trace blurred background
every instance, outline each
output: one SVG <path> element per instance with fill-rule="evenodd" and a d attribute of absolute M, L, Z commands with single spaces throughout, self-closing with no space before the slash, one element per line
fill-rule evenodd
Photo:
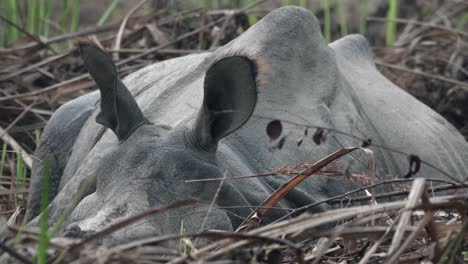
<path fill-rule="evenodd" d="M 410 18 L 417 19 L 434 13 L 445 1 L 435 0 L 330 0 L 267 0 L 263 1 L 241 0 L 146 0 L 138 9 L 133 12 L 134 16 L 149 14 L 153 12 L 176 12 L 198 8 L 204 8 L 208 10 L 217 10 L 238 9 L 253 3 L 255 7 L 246 11 L 250 25 L 273 9 L 286 5 L 297 5 L 308 9 L 315 13 L 322 21 L 327 36 L 332 40 L 342 35 L 353 33 L 358 33 L 366 35 L 374 40 L 378 45 L 387 30 L 381 28 L 385 21 L 368 20 L 369 17 L 404 18 Z M 98 1 L 88 0 L 2 0 L 2 16 L 31 33 L 47 38 L 52 36 L 120 20 L 125 16 L 127 12 L 139 4 L 141 0 L 102 0 Z M 26 34 L 8 24 L 0 29 L 3 37 L 1 43 L 4 47 L 14 42 Z M 467 23 L 467 18 L 462 10 L 458 10 L 455 27 L 464 28 Z"/>
<path fill-rule="evenodd" d="M 441 114 L 466 136 L 468 136 L 468 1 L 463 0 L 279 0 L 254 1 L 250 0 L 171 0 L 0 0 L 0 139 L 0 216 L 10 216 L 18 212 L 18 208 L 24 208 L 33 152 L 47 121 L 55 110 L 65 102 L 96 89 L 93 81 L 89 79 L 76 50 L 76 42 L 90 40 L 112 54 L 122 77 L 152 63 L 176 57 L 217 48 L 233 39 L 274 9 L 284 5 L 297 5 L 308 9 L 316 15 L 320 22 L 325 39 L 330 42 L 349 34 L 359 33 L 366 37 L 373 48 L 376 64 L 384 75 L 398 85 Z"/>

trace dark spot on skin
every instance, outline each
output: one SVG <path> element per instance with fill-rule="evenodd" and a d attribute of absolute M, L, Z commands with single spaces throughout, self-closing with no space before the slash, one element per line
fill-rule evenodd
<path fill-rule="evenodd" d="M 282 131 L 282 126 L 281 121 L 277 120 L 272 120 L 274 121 L 269 122 L 266 128 L 266 132 L 270 139 L 270 141 L 272 141 L 276 139 L 281 135 Z"/>

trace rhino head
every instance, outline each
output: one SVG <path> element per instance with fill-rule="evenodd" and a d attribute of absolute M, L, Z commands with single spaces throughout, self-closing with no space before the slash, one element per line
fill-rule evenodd
<path fill-rule="evenodd" d="M 153 124 L 144 115 L 129 90 L 119 78 L 115 66 L 109 56 L 95 45 L 81 44 L 79 49 L 85 65 L 98 87 L 101 95 L 100 111 L 94 120 L 113 131 L 118 141 L 107 153 L 97 171 L 96 192 L 79 203 L 72 218 L 82 219 L 67 227 L 66 234 L 70 236 L 80 236 L 88 234 L 117 218 L 131 215 L 130 212 L 140 212 L 149 208 L 170 204 L 176 200 L 194 198 L 207 201 L 213 198 L 219 183 L 199 183 L 185 184 L 186 179 L 222 178 L 224 173 L 216 164 L 216 149 L 219 141 L 240 127 L 249 119 L 255 107 L 257 95 L 256 84 L 256 67 L 254 62 L 244 56 L 233 56 L 221 59 L 212 64 L 207 71 L 203 82 L 204 94 L 202 106 L 193 121 L 170 129 Z M 197 231 L 192 224 L 200 224 L 207 215 L 199 212 L 206 212 L 206 205 L 188 209 L 181 215 L 182 208 L 178 210 L 176 219 L 154 219 L 152 224 L 146 222 L 148 229 L 137 229 L 147 234 L 151 228 L 156 233 L 177 232 L 183 220 L 186 230 Z M 213 209 L 204 228 L 233 229 L 226 213 L 220 210 Z M 126 236 L 134 237 L 139 235 L 130 230 Z M 96 214 L 89 212 L 95 210 L 103 210 Z M 165 230 L 157 230 L 159 226 Z M 94 215 L 90 218 L 85 214 Z"/>

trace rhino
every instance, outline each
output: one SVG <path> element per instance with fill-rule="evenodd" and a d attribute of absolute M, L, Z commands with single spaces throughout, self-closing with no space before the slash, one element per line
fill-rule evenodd
<path fill-rule="evenodd" d="M 180 233 L 182 222 L 186 233 L 212 229 L 233 231 L 268 196 L 291 178 L 284 176 L 227 179 L 234 176 L 263 174 L 279 167 L 306 162 L 313 162 L 343 147 L 360 146 L 364 139 L 371 139 L 370 149 L 374 152 L 378 176 L 403 176 L 408 170 L 408 156 L 403 153 L 418 155 L 422 162 L 417 176 L 463 181 L 468 169 L 468 144 L 455 128 L 438 114 L 381 75 L 374 64 L 371 49 L 364 36 L 350 35 L 329 44 L 324 40 L 316 17 L 308 10 L 298 7 L 283 7 L 273 11 L 237 38 L 216 50 L 163 61 L 137 71 L 120 80 L 113 62 L 105 52 L 90 44 L 81 44 L 79 48 L 85 66 L 100 90 L 79 97 L 61 106 L 49 120 L 35 154 L 38 160 L 34 163 L 30 187 L 28 215 L 30 227 L 39 224 L 42 172 L 45 159 L 50 161 L 50 194 L 52 198 L 48 208 L 49 225 L 55 224 L 64 212 L 72 210 L 61 230 L 62 235 L 83 238 L 95 233 L 112 224 L 150 209 L 189 199 L 203 201 L 195 205 L 177 208 L 151 216 L 117 231 L 103 239 L 106 244 L 170 233 Z M 356 188 L 361 183 L 339 176 L 312 175 L 286 195 L 264 218 L 265 223 L 273 222 L 295 208 L 323 200 Z M 335 170 L 368 173 L 366 154 L 357 153 L 341 158 Z M 264 131 L 272 120 L 284 120 L 281 149 Z M 308 134 L 299 147 L 296 140 L 303 137 L 307 127 L 326 127 L 326 139 L 317 145 Z M 321 212 L 331 209 L 332 205 L 325 203 L 310 211 Z M 188 181 L 210 178 L 226 179 L 217 181 Z"/>

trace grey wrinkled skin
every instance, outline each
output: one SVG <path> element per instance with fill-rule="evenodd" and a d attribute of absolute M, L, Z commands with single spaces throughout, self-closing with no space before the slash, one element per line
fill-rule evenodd
<path fill-rule="evenodd" d="M 455 128 L 439 115 L 393 84 L 376 70 L 368 44 L 362 36 L 352 35 L 327 45 L 321 34 L 317 19 L 308 11 L 295 6 L 275 10 L 239 37 L 213 52 L 187 56 L 151 65 L 130 75 L 120 83 L 108 58 L 95 47 L 86 44 L 80 47 L 85 64 L 101 90 L 78 98 L 62 106 L 49 121 L 36 154 L 41 159 L 48 157 L 52 162 L 52 200 L 49 206 L 49 225 L 54 224 L 78 194 L 86 180 L 96 174 L 96 179 L 82 196 L 64 225 L 61 233 L 70 236 L 83 237 L 96 232 L 113 223 L 149 209 L 192 198 L 207 202 L 200 205 L 175 209 L 147 218 L 105 238 L 104 242 L 113 243 L 160 234 L 179 233 L 182 220 L 186 234 L 208 229 L 234 230 L 250 212 L 289 178 L 279 176 L 208 182 L 187 183 L 186 180 L 217 178 L 264 173 L 276 168 L 301 162 L 313 162 L 345 146 L 359 146 L 363 141 L 333 131 L 341 131 L 404 152 L 418 155 L 421 159 L 451 174 L 454 179 L 462 180 L 468 170 L 468 144 Z M 312 176 L 292 191 L 265 218 L 266 224 L 285 214 L 285 208 L 294 208 L 319 201 L 351 190 L 358 185 L 342 177 Z M 326 133 L 326 141 L 317 146 L 311 139 L 312 130 L 299 148 L 295 142 L 304 134 L 304 127 L 283 122 L 286 141 L 281 150 L 271 150 L 272 144 L 265 132 L 266 125 L 273 119 L 285 120 L 298 124 L 323 126 L 334 129 Z M 407 157 L 373 146 L 379 176 L 404 175 L 408 170 Z M 38 226 L 41 176 L 41 162 L 34 163 L 29 204 L 30 226 Z M 357 152 L 340 160 L 340 171 L 367 172 L 367 160 L 364 154 Z M 417 177 L 446 178 L 437 171 L 423 164 Z M 326 211 L 331 206 L 324 204 L 312 211 Z M 212 208 L 207 212 L 221 183 L 222 185 Z"/>

